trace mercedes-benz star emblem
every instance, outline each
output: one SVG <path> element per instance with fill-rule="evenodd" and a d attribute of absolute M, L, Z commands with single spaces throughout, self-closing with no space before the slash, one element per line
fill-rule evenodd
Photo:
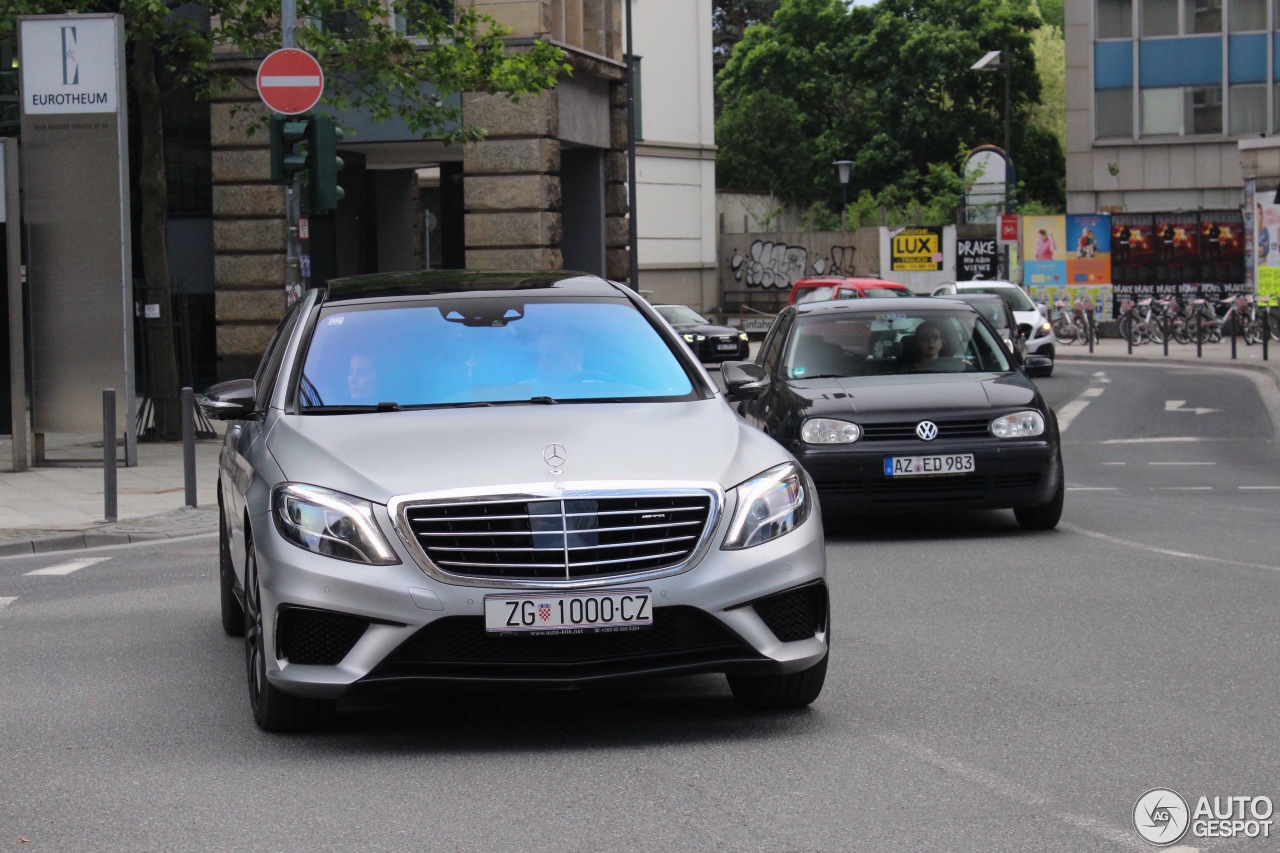
<path fill-rule="evenodd" d="M 925 441 L 930 441 L 937 437 L 938 433 L 938 429 L 935 423 L 926 420 L 919 423 L 916 428 L 916 433 L 919 438 Z"/>
<path fill-rule="evenodd" d="M 563 445 L 557 443 L 553 443 L 546 446 L 543 457 L 545 462 L 550 466 L 550 473 L 554 474 L 558 474 L 562 473 L 562 467 L 567 459 L 567 451 Z"/>

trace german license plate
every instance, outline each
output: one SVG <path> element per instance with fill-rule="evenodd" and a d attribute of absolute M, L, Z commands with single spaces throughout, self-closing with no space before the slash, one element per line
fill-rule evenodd
<path fill-rule="evenodd" d="M 943 454 L 932 455 L 897 457 L 884 457 L 884 472 L 886 477 L 917 476 L 931 476 L 971 473 L 975 470 L 973 454 Z"/>
<path fill-rule="evenodd" d="M 516 593 L 486 596 L 484 602 L 486 631 L 496 633 L 543 633 L 566 634 L 626 631 L 653 626 L 652 597 L 650 589 L 627 589 L 608 592 L 552 593 Z"/>
<path fill-rule="evenodd" d="M 738 349 L 738 345 L 735 343 L 721 343 L 717 345 L 717 351 L 735 351 Z"/>

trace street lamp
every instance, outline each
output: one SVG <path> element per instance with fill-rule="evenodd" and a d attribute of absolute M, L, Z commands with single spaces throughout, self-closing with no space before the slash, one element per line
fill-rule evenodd
<path fill-rule="evenodd" d="M 1003 71 L 1005 76 L 1004 121 L 1004 143 L 1003 148 L 1006 165 L 1005 172 L 1005 194 L 1004 213 L 1013 213 L 1015 205 L 1012 198 L 1012 178 L 1014 169 L 1012 160 L 1010 135 L 1011 131 L 1011 55 L 1007 44 L 1002 51 L 990 51 L 971 67 L 971 70 L 988 72 Z M 1001 56 L 1006 57 L 1001 61 Z"/>
<path fill-rule="evenodd" d="M 846 227 L 846 220 L 848 197 L 848 186 L 850 179 L 850 172 L 853 161 L 847 160 L 838 160 L 833 162 L 838 171 L 838 175 L 842 188 L 842 228 Z"/>

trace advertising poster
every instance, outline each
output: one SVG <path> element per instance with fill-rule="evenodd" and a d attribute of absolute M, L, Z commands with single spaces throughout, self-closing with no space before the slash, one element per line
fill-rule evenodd
<path fill-rule="evenodd" d="M 1066 220 L 1066 233 L 1068 250 L 1067 263 L 1067 282 L 1071 284 L 1084 285 L 1109 283 L 1111 279 L 1110 260 L 1111 244 L 1110 217 L 1104 214 L 1096 215 L 1067 215 Z"/>
<path fill-rule="evenodd" d="M 939 271 L 943 269 L 942 227 L 916 227 L 902 229 L 891 235 L 891 271 Z"/>
<path fill-rule="evenodd" d="M 1200 271 L 1197 280 L 1225 283 L 1245 283 L 1245 234 L 1244 217 L 1240 210 L 1200 211 L 1199 220 Z"/>
<path fill-rule="evenodd" d="M 1276 245 L 1280 233 L 1280 207 L 1271 202 L 1265 193 L 1255 197 L 1255 227 L 1257 236 L 1255 242 L 1255 267 L 1258 293 L 1268 295 L 1280 295 L 1280 245 Z"/>
<path fill-rule="evenodd" d="M 1256 230 L 1255 221 L 1255 208 L 1256 180 L 1249 179 L 1244 182 L 1244 203 L 1243 207 L 1244 239 L 1245 284 L 1256 285 L 1254 246 Z"/>
<path fill-rule="evenodd" d="M 1155 213 L 1155 284 L 1179 283 L 1192 283 L 1200 280 L 1199 213 Z"/>
<path fill-rule="evenodd" d="M 1111 214 L 1111 280 L 1116 284 L 1149 284 L 1154 282 L 1154 273 L 1152 269 L 1155 259 L 1155 220 L 1151 214 Z"/>
<path fill-rule="evenodd" d="M 990 280 L 997 278 L 998 260 L 998 248 L 996 239 L 956 239 L 956 281 L 979 280 Z"/>
<path fill-rule="evenodd" d="M 1026 288 L 1057 286 L 1067 284 L 1067 258 L 1074 253 L 1069 253 L 1066 230 L 1066 216 L 1023 216 L 1023 247 L 1024 266 L 1023 283 Z"/>

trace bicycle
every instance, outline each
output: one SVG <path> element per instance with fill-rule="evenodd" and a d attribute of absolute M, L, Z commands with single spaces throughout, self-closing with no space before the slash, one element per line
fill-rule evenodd
<path fill-rule="evenodd" d="M 1201 344 L 1206 343 L 1215 343 L 1222 340 L 1222 321 L 1204 298 L 1197 298 L 1192 300 L 1193 311 L 1192 316 L 1194 323 L 1188 325 L 1193 328 L 1192 339 Z"/>
<path fill-rule="evenodd" d="M 1227 312 L 1221 317 L 1222 328 L 1231 327 L 1244 338 L 1246 345 L 1261 343 L 1263 335 L 1266 334 L 1262 319 L 1257 316 L 1255 301 L 1252 295 L 1243 294 L 1222 300 L 1222 304 L 1228 304 Z"/>
<path fill-rule="evenodd" d="M 1118 324 L 1121 336 L 1133 346 L 1137 346 L 1148 342 L 1150 338 L 1148 331 L 1150 327 L 1150 297 L 1135 303 L 1132 299 L 1124 298 L 1121 303 L 1121 314 Z M 1146 308 L 1146 318 L 1143 317 L 1141 308 Z"/>
<path fill-rule="evenodd" d="M 1096 326 L 1092 322 L 1092 305 L 1077 299 L 1074 303 L 1071 313 L 1067 313 L 1065 301 L 1056 300 L 1055 305 L 1059 310 L 1059 315 L 1053 322 L 1053 329 L 1055 336 L 1060 342 L 1069 345 L 1077 341 L 1087 345 L 1091 333 L 1096 344 L 1097 340 Z"/>

